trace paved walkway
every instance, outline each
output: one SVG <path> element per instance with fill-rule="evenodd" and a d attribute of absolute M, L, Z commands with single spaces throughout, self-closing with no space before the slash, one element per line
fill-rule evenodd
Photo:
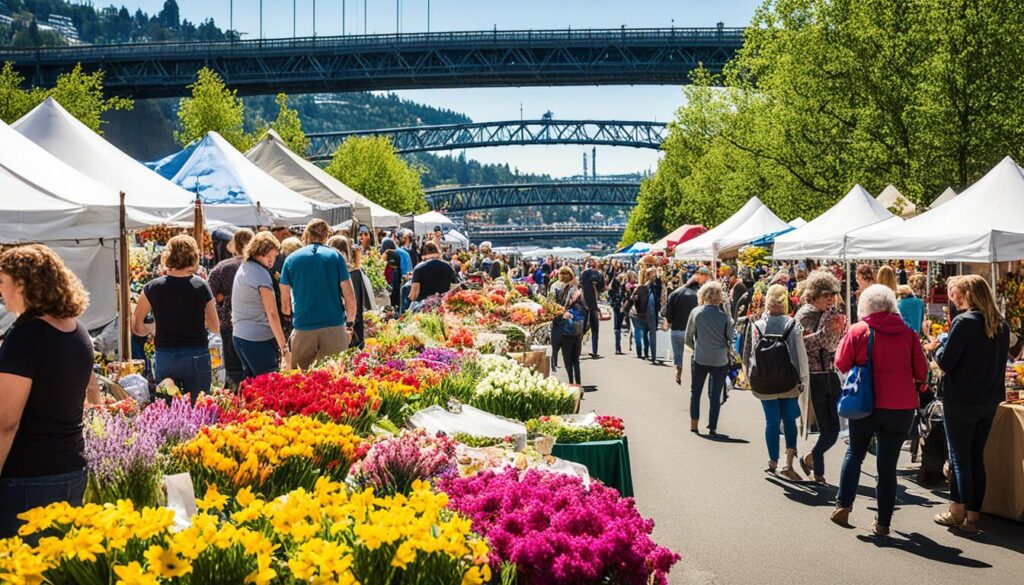
<path fill-rule="evenodd" d="M 827 519 L 834 504 L 835 488 L 785 482 L 762 472 L 768 460 L 763 437 L 763 414 L 758 401 L 747 392 L 733 392 L 720 417 L 718 441 L 705 434 L 707 405 L 704 399 L 700 437 L 688 432 L 689 377 L 684 375 L 683 386 L 674 385 L 672 366 L 657 367 L 629 355 L 615 356 L 610 326 L 602 331 L 602 359 L 582 361 L 583 382 L 596 385 L 598 390 L 586 393 L 580 410 L 622 416 L 629 436 L 636 502 L 642 514 L 656 520 L 655 539 L 684 556 L 671 575 L 672 584 L 787 584 L 894 583 L 1017 584 L 1024 582 L 1024 525 L 985 515 L 980 526 L 987 533 L 972 540 L 932 523 L 932 515 L 945 508 L 946 492 L 932 492 L 901 477 L 892 536 L 884 541 L 869 536 L 874 514 L 874 460 L 871 455 L 865 460 L 861 491 L 850 519 L 855 529 L 843 529 Z M 826 456 L 828 481 L 836 482 L 846 445 L 841 440 Z M 797 447 L 802 454 L 813 444 L 801 440 Z M 909 453 L 904 450 L 901 466 L 909 466 Z M 564 368 L 559 368 L 558 377 L 565 379 Z"/>

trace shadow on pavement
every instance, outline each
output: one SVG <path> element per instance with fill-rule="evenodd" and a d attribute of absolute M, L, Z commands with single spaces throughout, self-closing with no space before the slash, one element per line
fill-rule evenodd
<path fill-rule="evenodd" d="M 738 444 L 749 444 L 749 441 L 741 438 L 734 438 L 724 434 L 720 433 L 713 436 L 705 433 L 699 433 L 696 435 L 703 439 L 714 442 Z"/>
<path fill-rule="evenodd" d="M 806 506 L 819 507 L 835 507 L 835 488 L 831 486 L 809 482 L 796 482 L 788 481 L 777 476 L 767 475 L 764 480 L 783 489 L 783 494 L 792 501 Z"/>
<path fill-rule="evenodd" d="M 976 535 L 971 535 L 952 528 L 947 529 L 949 533 L 956 537 L 965 539 L 982 545 L 999 547 L 1014 551 L 1018 553 L 1024 554 L 1024 531 L 1019 523 L 993 515 L 983 514 L 979 522 L 982 532 Z"/>
<path fill-rule="evenodd" d="M 991 568 L 992 565 L 979 560 L 963 557 L 961 549 L 953 547 L 944 546 L 918 533 L 912 533 L 892 532 L 903 538 L 891 537 L 879 537 L 863 535 L 857 535 L 858 540 L 871 543 L 880 548 L 894 548 L 933 561 L 970 568 Z"/>

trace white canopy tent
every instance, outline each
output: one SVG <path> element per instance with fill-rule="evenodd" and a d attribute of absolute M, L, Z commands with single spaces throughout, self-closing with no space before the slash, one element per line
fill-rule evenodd
<path fill-rule="evenodd" d="M 432 231 L 435 227 L 439 227 L 443 230 L 455 228 L 455 224 L 452 220 L 443 214 L 437 211 L 430 211 L 423 214 L 418 215 L 413 218 L 413 231 L 419 235 L 425 234 Z"/>
<path fill-rule="evenodd" d="M 798 217 L 788 222 L 789 225 L 794 228 L 800 228 L 808 223 L 803 217 Z"/>
<path fill-rule="evenodd" d="M 119 223 L 120 202 L 117 190 L 97 182 L 66 164 L 4 123 L 0 123 L 0 241 L 7 243 L 40 242 L 52 248 L 82 281 L 90 293 L 90 305 L 81 319 L 87 328 L 93 329 L 111 322 L 117 314 L 113 284 L 115 280 L 115 243 L 120 234 Z M 132 208 L 126 208 L 126 226 L 131 229 L 159 223 L 161 219 Z"/>
<path fill-rule="evenodd" d="M 445 234 L 443 239 L 444 243 L 450 244 L 456 248 L 466 248 L 469 246 L 470 242 L 469 238 L 457 230 L 455 229 L 451 229 Z"/>
<path fill-rule="evenodd" d="M 887 209 L 898 209 L 901 217 L 906 218 L 913 217 L 917 212 L 917 206 L 905 197 L 892 184 L 888 184 L 883 190 L 876 199 L 881 205 Z"/>
<path fill-rule="evenodd" d="M 934 261 L 987 263 L 1024 259 L 1024 171 L 1010 157 L 1006 157 L 984 176 L 956 197 L 941 206 L 905 222 L 899 229 L 851 233 L 846 237 L 845 253 L 848 258 L 865 259 L 911 258 Z"/>
<path fill-rule="evenodd" d="M 292 190 L 309 198 L 331 205 L 347 204 L 353 206 L 353 215 L 362 224 L 375 225 L 375 215 L 385 221 L 388 214 L 399 216 L 376 205 L 322 169 L 291 150 L 285 142 L 272 128 L 267 132 L 259 143 L 244 155 L 254 164 Z"/>
<path fill-rule="evenodd" d="M 328 207 L 328 205 L 296 193 L 259 168 L 216 132 L 211 131 L 201 140 L 178 152 L 148 165 L 161 175 L 194 194 L 198 192 L 204 204 L 204 214 L 208 218 L 239 226 L 265 225 L 278 221 L 301 223 L 313 218 L 316 208 Z"/>
<path fill-rule="evenodd" d="M 732 256 L 742 247 L 755 240 L 778 233 L 790 231 L 794 228 L 774 214 L 767 206 L 764 205 L 758 209 L 740 226 L 728 234 L 717 240 L 718 256 Z"/>
<path fill-rule="evenodd" d="M 958 195 L 955 190 L 952 189 L 952 187 L 947 187 L 945 191 L 930 204 L 929 209 L 934 209 L 950 201 Z"/>
<path fill-rule="evenodd" d="M 740 226 L 759 209 L 765 206 L 758 197 L 754 196 L 735 213 L 730 217 L 718 225 L 704 233 L 676 247 L 675 252 L 675 258 L 685 260 L 711 260 L 714 254 L 713 249 L 715 243 Z"/>
<path fill-rule="evenodd" d="M 126 206 L 163 218 L 187 213 L 193 209 L 194 195 L 168 181 L 114 146 L 70 114 L 51 97 L 10 126 L 68 165 L 106 186 L 125 193 Z"/>
<path fill-rule="evenodd" d="M 805 225 L 775 239 L 773 254 L 774 259 L 825 258 L 841 258 L 844 240 L 846 233 L 896 217 L 866 191 L 861 185 L 857 184 L 839 201 L 829 209 Z"/>

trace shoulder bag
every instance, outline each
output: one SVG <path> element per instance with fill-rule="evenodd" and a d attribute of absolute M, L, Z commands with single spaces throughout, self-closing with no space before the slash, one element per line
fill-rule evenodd
<path fill-rule="evenodd" d="M 854 365 L 846 376 L 842 386 L 841 396 L 838 402 L 838 412 L 840 416 L 852 420 L 864 419 L 873 412 L 874 404 L 873 376 L 872 367 L 872 356 L 874 333 L 869 327 L 869 336 L 866 362 L 862 365 Z"/>

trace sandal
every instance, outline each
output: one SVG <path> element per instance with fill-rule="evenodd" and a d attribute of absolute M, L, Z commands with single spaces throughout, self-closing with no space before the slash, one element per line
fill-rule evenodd
<path fill-rule="evenodd" d="M 966 522 L 966 518 L 959 518 L 951 512 L 947 511 L 940 514 L 935 515 L 933 519 L 937 524 L 949 527 L 958 527 Z"/>
<path fill-rule="evenodd" d="M 976 523 L 965 520 L 965 521 L 960 524 L 955 526 L 955 528 L 967 534 L 972 535 L 976 535 L 980 533 L 980 531 L 977 527 Z"/>
<path fill-rule="evenodd" d="M 783 477 L 792 481 L 802 481 L 803 479 L 792 467 L 787 465 L 782 468 L 778 471 L 778 475 Z"/>
<path fill-rule="evenodd" d="M 812 476 L 812 463 L 808 463 L 807 460 L 808 458 L 812 458 L 812 453 L 808 453 L 799 459 L 799 463 L 803 471 L 806 476 Z M 820 477 L 819 475 L 815 477 Z"/>
<path fill-rule="evenodd" d="M 838 507 L 831 513 L 830 520 L 836 524 L 845 527 L 850 527 L 849 520 L 849 516 L 851 512 L 851 508 Z"/>

